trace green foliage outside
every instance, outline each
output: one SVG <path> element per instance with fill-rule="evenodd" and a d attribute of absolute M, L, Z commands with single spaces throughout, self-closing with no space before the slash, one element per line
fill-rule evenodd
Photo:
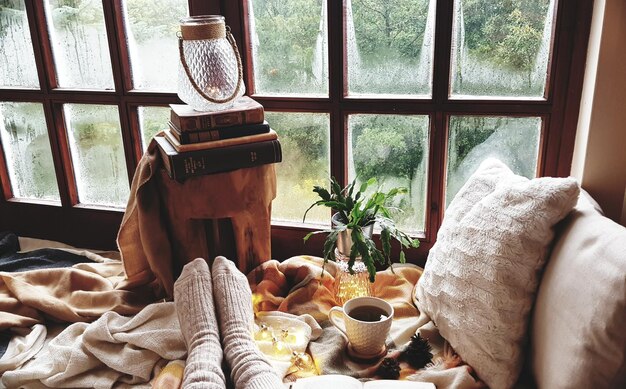
<path fill-rule="evenodd" d="M 176 35 L 179 29 L 181 15 L 187 15 L 187 9 L 186 1 L 174 0 L 161 0 L 158 2 L 159 6 L 155 6 L 155 0 L 125 0 L 127 21 L 132 27 L 135 39 L 140 42 L 156 38 L 170 38 Z"/>

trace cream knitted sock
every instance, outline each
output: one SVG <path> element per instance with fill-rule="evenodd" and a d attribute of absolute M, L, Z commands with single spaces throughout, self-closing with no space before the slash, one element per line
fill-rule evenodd
<path fill-rule="evenodd" d="M 219 320 L 220 331 L 225 358 L 231 369 L 231 376 L 235 384 L 235 389 L 273 389 L 284 388 L 283 383 L 257 346 L 252 337 L 252 329 L 254 317 L 252 304 L 251 291 L 246 278 L 236 267 L 234 263 L 223 257 L 217 257 L 213 264 L 212 271 L 216 309 Z"/>
<path fill-rule="evenodd" d="M 218 326 L 214 307 L 212 281 L 211 275 L 207 264 L 204 259 L 198 258 L 184 266 L 180 276 L 174 284 L 174 299 L 181 330 L 187 346 L 188 356 L 184 372 L 182 388 L 189 389 L 198 388 L 222 389 L 226 388 L 225 377 L 221 367 L 223 355 L 219 337 Z"/>

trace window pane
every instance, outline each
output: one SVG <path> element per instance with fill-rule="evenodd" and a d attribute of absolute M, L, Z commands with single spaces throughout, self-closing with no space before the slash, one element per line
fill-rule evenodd
<path fill-rule="evenodd" d="M 391 0 L 387 1 L 369 0 L 346 0 L 346 23 L 349 89 L 350 94 L 406 94 L 431 95 L 432 63 L 436 0 Z"/>
<path fill-rule="evenodd" d="M 114 89 L 114 87 L 108 43 L 104 21 L 104 15 L 101 1 L 84 0 L 47 0 L 46 13 L 59 87 L 105 89 Z"/>
<path fill-rule="evenodd" d="M 44 113 L 42 104 L 36 103 L 18 103 L 2 102 L 0 106 L 0 135 L 5 155 L 14 197 L 18 198 L 60 201 L 59 193 Z"/>
<path fill-rule="evenodd" d="M 146 107 L 138 106 L 138 111 L 142 141 L 142 149 L 144 152 L 153 136 L 159 131 L 168 128 L 168 122 L 170 118 L 170 109 L 166 107 Z"/>
<path fill-rule="evenodd" d="M 37 77 L 37 72 L 32 44 L 26 12 L 23 0 L 19 1 L 0 2 L 0 47 L 2 47 L 2 54 L 0 60 L 0 86 L 16 86 L 38 88 L 39 84 Z"/>
<path fill-rule="evenodd" d="M 129 194 L 129 185 L 121 133 L 118 110 L 116 106 L 73 104 L 65 104 L 64 110 L 79 199 L 81 203 L 86 204 L 125 207 Z"/>
<path fill-rule="evenodd" d="M 264 94 L 328 94 L 328 52 L 326 0 L 249 0 L 249 16 L 253 55 L 256 92 Z"/>
<path fill-rule="evenodd" d="M 380 115 L 361 114 L 349 116 L 349 154 L 348 159 L 350 180 L 357 176 L 359 182 L 364 182 L 374 176 L 385 191 L 395 187 L 405 187 L 409 192 L 404 196 L 399 196 L 397 206 L 404 212 L 399 212 L 394 219 L 399 227 L 412 232 L 424 231 L 427 187 L 428 136 L 429 118 L 424 116 Z"/>
<path fill-rule="evenodd" d="M 179 29 L 179 20 L 188 14 L 186 0 L 124 0 L 124 11 L 127 40 L 127 44 L 130 56 L 134 89 L 176 92 L 177 88 L 177 66 L 179 57 L 176 33 Z"/>
<path fill-rule="evenodd" d="M 555 0 L 520 0 L 502 1 L 480 0 L 456 0 L 452 50 L 452 61 L 451 78 L 453 95 L 533 97 L 543 97 L 545 88 L 549 58 L 552 44 L 552 24 Z"/>
<path fill-rule="evenodd" d="M 301 223 L 305 211 L 313 203 L 319 199 L 312 190 L 314 185 L 328 187 L 330 167 L 330 131 L 328 114 L 306 113 L 284 113 L 266 112 L 266 119 L 274 130 L 278 133 L 282 148 L 283 161 L 276 165 L 277 175 L 277 196 L 272 205 L 272 219 L 276 221 L 284 221 Z M 307 214 L 306 223 L 330 224 L 330 211 L 321 207 L 315 207 Z"/>
<path fill-rule="evenodd" d="M 535 117 L 522 118 L 500 117 L 452 116 L 450 120 L 449 127 L 448 154 L 446 193 L 446 205 L 449 204 L 463 184 L 478 167 L 482 161 L 490 157 L 497 158 L 506 164 L 516 173 L 533 179 L 536 174 L 538 154 L 542 123 L 541 118 Z"/>

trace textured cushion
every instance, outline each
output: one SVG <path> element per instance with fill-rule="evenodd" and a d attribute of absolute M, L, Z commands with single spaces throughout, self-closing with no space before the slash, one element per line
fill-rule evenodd
<path fill-rule="evenodd" d="M 552 227 L 574 207 L 580 190 L 575 180 L 570 178 L 540 178 L 531 180 L 514 174 L 501 162 L 487 159 L 469 179 L 448 207 L 435 244 L 431 250 L 422 276 L 416 288 L 416 297 L 419 309 L 428 314 L 457 353 L 474 368 L 481 379 L 493 389 L 513 387 L 521 369 L 529 317 L 539 278 L 553 234 Z"/>
<path fill-rule="evenodd" d="M 626 229 L 599 214 L 587 200 L 581 196 L 579 203 L 562 224 L 538 291 L 531 327 L 531 354 L 532 368 L 538 388 L 626 388 Z"/>

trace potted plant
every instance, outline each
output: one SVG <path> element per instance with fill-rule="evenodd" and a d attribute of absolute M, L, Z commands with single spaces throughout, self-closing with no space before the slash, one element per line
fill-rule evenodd
<path fill-rule="evenodd" d="M 367 189 L 378 182 L 375 178 L 371 178 L 365 182 L 355 191 L 356 178 L 343 189 L 333 176 L 330 181 L 330 191 L 315 185 L 313 191 L 318 194 L 321 199 L 312 204 L 304 213 L 303 222 L 309 210 L 316 206 L 329 207 L 337 211 L 332 218 L 332 229 L 311 232 L 304 237 L 305 243 L 313 234 L 328 233 L 323 248 L 324 265 L 330 260 L 336 261 L 335 248 L 341 256 L 348 258 L 348 269 L 351 274 L 356 261 L 361 260 L 366 267 L 369 275 L 369 281 L 374 282 L 377 264 L 391 266 L 391 238 L 397 240 L 400 244 L 400 250 L 399 263 L 405 263 L 404 248 L 418 248 L 419 240 L 413 239 L 407 234 L 401 231 L 396 227 L 391 215 L 391 210 L 398 209 L 390 203 L 396 196 L 407 193 L 407 188 L 394 188 L 386 192 L 381 191 L 380 186 L 370 194 L 366 195 Z M 372 235 L 372 231 L 376 223 L 380 229 L 380 238 L 382 250 L 377 247 Z"/>

